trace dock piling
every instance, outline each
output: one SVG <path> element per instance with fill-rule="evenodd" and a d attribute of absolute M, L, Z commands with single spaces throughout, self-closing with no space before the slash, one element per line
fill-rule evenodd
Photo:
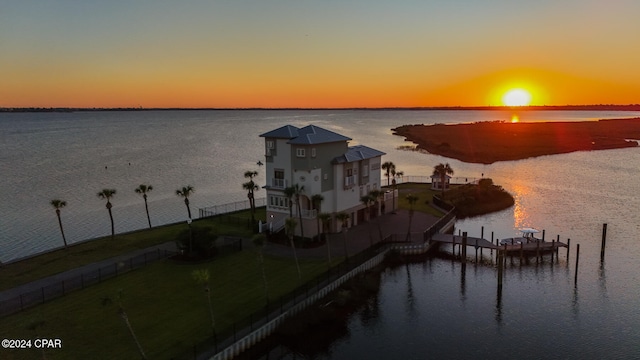
<path fill-rule="evenodd" d="M 521 241 L 520 246 L 520 264 L 522 267 L 524 255 L 524 245 Z"/>
<path fill-rule="evenodd" d="M 498 272 L 498 289 L 499 293 L 501 293 L 503 278 L 504 257 L 504 253 L 499 249 L 497 249 L 496 252 L 497 256 Z"/>
<path fill-rule="evenodd" d="M 467 239 L 467 232 L 463 232 L 462 239 L 462 247 L 461 249 L 462 253 L 461 258 L 462 256 L 462 263 L 465 264 L 466 262 L 466 257 Z"/>
<path fill-rule="evenodd" d="M 607 223 L 604 223 L 603 226 L 602 233 L 601 252 L 601 262 L 604 262 L 605 252 L 606 243 L 607 227 Z"/>
<path fill-rule="evenodd" d="M 579 259 L 580 249 L 580 244 L 577 244 L 576 251 L 576 260 L 575 271 L 574 286 L 577 286 L 578 272 Z"/>
<path fill-rule="evenodd" d="M 567 262 L 569 261 L 570 245 L 570 238 L 568 238 L 567 243 Z"/>
<path fill-rule="evenodd" d="M 491 235 L 491 242 L 493 245 L 494 239 L 494 233 L 492 230 Z M 491 249 L 490 252 L 491 258 L 493 254 L 493 249 Z"/>

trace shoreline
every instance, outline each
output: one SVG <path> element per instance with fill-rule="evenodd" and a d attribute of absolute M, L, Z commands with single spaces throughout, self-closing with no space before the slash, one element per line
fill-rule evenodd
<path fill-rule="evenodd" d="M 405 125 L 392 129 L 394 135 L 403 136 L 405 140 L 416 144 L 416 149 L 470 163 L 490 164 L 499 161 L 519 160 L 546 155 L 562 154 L 578 151 L 588 151 L 639 147 L 638 141 L 628 139 L 640 139 L 640 118 L 629 118 L 625 119 L 610 119 L 594 121 L 568 122 L 529 122 L 515 123 L 498 121 L 461 124 Z"/>

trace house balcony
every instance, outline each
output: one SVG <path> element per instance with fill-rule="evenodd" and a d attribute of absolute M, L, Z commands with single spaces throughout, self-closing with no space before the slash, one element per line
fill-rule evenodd
<path fill-rule="evenodd" d="M 317 210 L 315 209 L 308 210 L 304 209 L 302 209 L 301 212 L 303 218 L 311 219 L 315 219 L 317 215 Z M 295 214 L 295 211 L 294 212 Z"/>
<path fill-rule="evenodd" d="M 346 176 L 345 178 L 344 187 L 346 188 L 350 188 L 355 185 L 356 181 L 356 177 L 354 176 Z"/>
<path fill-rule="evenodd" d="M 272 178 L 271 180 L 271 184 L 268 185 L 268 187 L 276 189 L 284 189 L 288 186 L 288 182 L 286 179 Z"/>

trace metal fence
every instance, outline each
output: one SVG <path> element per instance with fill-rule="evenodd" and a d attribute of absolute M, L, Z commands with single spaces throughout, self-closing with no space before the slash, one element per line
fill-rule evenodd
<path fill-rule="evenodd" d="M 354 256 L 350 256 L 348 261 L 331 268 L 324 273 L 301 285 L 288 294 L 265 303 L 264 307 L 237 321 L 223 332 L 217 333 L 205 340 L 192 345 L 192 349 L 176 359 L 208 359 L 224 349 L 232 345 L 252 332 L 303 303 L 311 301 L 317 297 L 320 290 L 337 281 L 355 269 L 361 266 L 371 259 L 388 251 L 393 246 L 388 243 L 380 242 L 373 247 L 365 250 Z"/>
<path fill-rule="evenodd" d="M 199 208 L 199 218 L 209 217 L 221 214 L 225 214 L 234 212 L 244 210 L 250 209 L 250 205 L 249 200 L 245 200 L 236 202 Z M 266 206 L 266 198 L 255 198 L 255 206 L 258 207 Z"/>
<path fill-rule="evenodd" d="M 396 184 L 411 183 L 431 183 L 432 181 L 431 176 L 409 175 L 405 175 L 407 176 L 396 177 Z M 474 177 L 457 176 L 450 178 L 450 184 L 459 184 L 476 183 L 481 179 Z M 381 184 L 386 185 L 388 180 L 384 176 L 381 180 Z"/>
<path fill-rule="evenodd" d="M 79 275 L 69 277 L 50 285 L 45 286 L 35 290 L 25 292 L 13 298 L 0 301 L 0 317 L 7 316 L 61 297 L 73 291 L 86 288 L 87 287 L 101 282 L 107 279 L 113 278 L 135 269 L 141 268 L 155 261 L 166 258 L 175 254 L 175 252 L 159 249 L 156 251 L 147 252 L 143 254 L 90 271 L 85 272 Z"/>

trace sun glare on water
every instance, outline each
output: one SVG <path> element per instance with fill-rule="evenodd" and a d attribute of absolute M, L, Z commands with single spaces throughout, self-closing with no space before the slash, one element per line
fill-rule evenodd
<path fill-rule="evenodd" d="M 527 91 L 523 89 L 512 89 L 505 94 L 502 99 L 504 105 L 509 106 L 526 106 L 530 104 L 531 100 L 531 94 Z"/>

